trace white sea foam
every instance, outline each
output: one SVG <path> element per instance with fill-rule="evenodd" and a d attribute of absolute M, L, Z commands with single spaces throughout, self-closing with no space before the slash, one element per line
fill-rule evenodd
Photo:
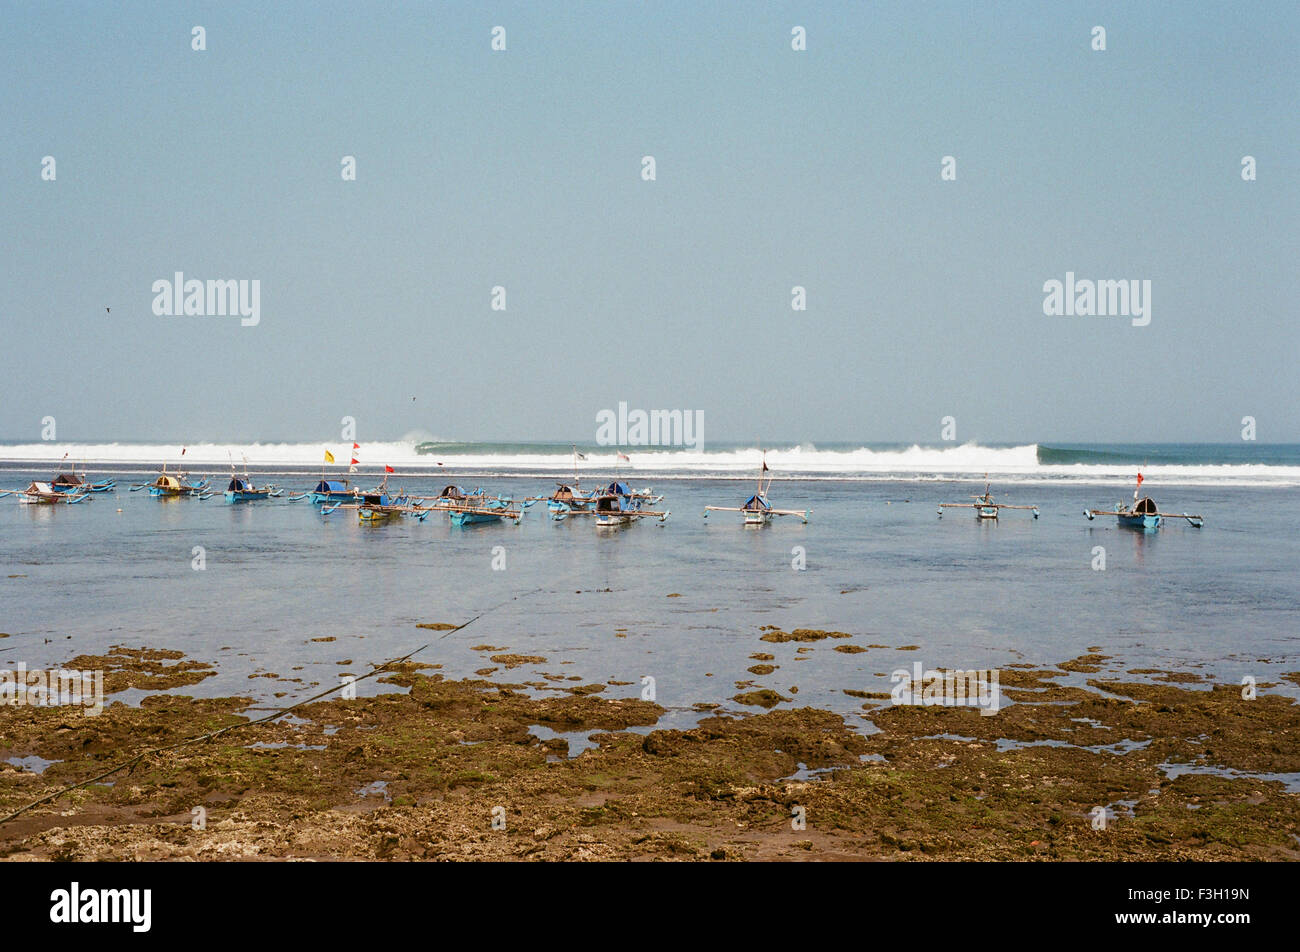
<path fill-rule="evenodd" d="M 614 471 L 666 478 L 751 475 L 764 457 L 777 478 L 898 480 L 975 479 L 988 475 L 994 481 L 1022 483 L 1065 482 L 1100 484 L 1133 479 L 1136 468 L 1132 463 L 1039 464 L 1037 444 L 993 448 L 971 443 L 944 447 L 820 449 L 810 445 L 763 451 L 759 449 L 628 451 L 631 462 L 617 460 L 616 450 L 587 450 L 579 472 L 599 478 Z M 56 465 L 65 458 L 90 467 L 153 468 L 163 464 L 193 470 L 228 466 L 232 459 L 240 466 L 245 458 L 252 467 L 322 466 L 326 449 L 336 458 L 331 471 L 345 472 L 352 454 L 351 442 L 321 443 L 189 444 L 183 457 L 179 445 L 120 443 L 79 444 L 44 442 L 0 447 L 0 463 Z M 357 452 L 361 471 L 380 471 L 386 464 L 408 473 L 446 469 L 463 472 L 564 474 L 572 471 L 572 458 L 566 446 L 550 452 L 515 452 L 490 444 L 458 444 L 458 451 L 444 455 L 417 453 L 414 439 L 363 444 Z M 1146 479 L 1168 485 L 1300 487 L 1300 466 L 1249 464 L 1146 464 L 1141 467 Z"/>

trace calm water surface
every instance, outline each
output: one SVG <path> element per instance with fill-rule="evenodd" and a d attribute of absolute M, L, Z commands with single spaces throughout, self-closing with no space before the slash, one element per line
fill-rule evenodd
<path fill-rule="evenodd" d="M 1058 663 L 1097 647 L 1114 658 L 1107 672 L 1146 667 L 1187 670 L 1237 682 L 1247 673 L 1265 681 L 1300 668 L 1299 506 L 1293 490 L 1171 487 L 1156 495 L 1164 508 L 1205 514 L 1203 530 L 1172 522 L 1154 534 L 1119 529 L 1110 518 L 1087 523 L 1081 511 L 1125 499 L 1125 489 L 1082 485 L 1015 485 L 1001 501 L 1040 504 L 1042 518 L 1016 511 L 991 524 L 960 510 L 936 517 L 936 502 L 960 500 L 980 488 L 969 482 L 778 482 L 772 492 L 774 506 L 815 510 L 807 526 L 787 517 L 766 528 L 744 528 L 735 512 L 700 517 L 706 504 L 738 505 L 752 489 L 752 481 L 677 479 L 658 484 L 673 515 L 663 527 L 648 522 L 599 533 L 587 520 L 552 523 L 539 503 L 519 526 L 450 527 L 444 515 L 369 527 L 344 510 L 325 517 L 304 501 L 227 505 L 222 498 L 162 500 L 120 489 L 77 506 L 27 506 L 0 499 L 0 632 L 0 665 L 49 666 L 118 644 L 176 649 L 217 666 L 219 674 L 187 692 L 295 697 L 431 641 L 417 659 L 460 677 L 490 665 L 483 644 L 548 660 L 492 675 L 503 682 L 537 681 L 544 673 L 631 684 L 607 688 L 606 695 L 636 696 L 642 676 L 654 676 L 659 703 L 682 709 L 702 700 L 735 709 L 736 681 L 755 681 L 803 704 L 856 713 L 859 703 L 843 690 L 888 691 L 888 672 L 913 663 L 955 668 Z M 762 625 L 851 631 L 854 641 L 822 641 L 809 652 L 758 640 Z M 485 488 L 522 497 L 550 491 L 546 479 L 496 477 Z M 417 622 L 460 623 L 491 608 L 478 622 L 452 635 L 416 629 Z M 761 678 L 746 672 L 756 651 L 776 655 L 777 672 Z M 403 480 L 408 491 L 434 494 L 445 480 Z M 848 643 L 890 645 L 855 655 L 832 650 Z M 49 474 L 7 472 L 6 486 Z M 1106 570 L 1092 570 L 1096 546 L 1105 547 Z M 192 569 L 194 547 L 205 549 L 206 569 Z M 493 571 L 494 547 L 504 547 L 505 570 Z M 249 677 L 268 672 L 301 682 Z M 801 548 L 807 569 L 791 568 Z"/>

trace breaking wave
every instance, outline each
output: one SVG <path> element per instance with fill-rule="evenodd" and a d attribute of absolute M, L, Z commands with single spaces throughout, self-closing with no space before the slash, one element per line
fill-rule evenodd
<path fill-rule="evenodd" d="M 1300 486 L 1300 447 L 1174 444 L 1151 447 L 1105 445 L 1049 446 L 1034 444 L 991 446 L 972 443 L 945 446 L 828 444 L 819 447 L 806 443 L 762 448 L 741 445 L 717 446 L 705 449 L 635 447 L 623 448 L 629 459 L 619 460 L 617 447 L 577 445 L 579 474 L 601 475 L 617 470 L 666 478 L 749 476 L 764 460 L 778 478 L 936 480 L 989 478 L 1004 482 L 1063 481 L 1097 483 L 1132 479 L 1140 467 L 1147 478 L 1168 484 Z M 224 468 L 232 462 L 258 467 L 307 467 L 346 471 L 352 452 L 351 443 L 294 442 L 241 444 L 199 443 L 184 447 L 173 444 L 113 443 L 36 443 L 0 445 L 0 464 L 10 469 L 31 463 L 42 469 L 67 459 L 93 468 L 150 469 L 166 463 L 194 470 Z M 363 443 L 356 452 L 360 472 L 382 471 L 385 465 L 410 473 L 441 469 L 479 473 L 572 474 L 574 466 L 572 445 L 552 443 L 459 443 L 407 440 Z M 332 467 L 323 463 L 326 450 L 335 456 Z"/>

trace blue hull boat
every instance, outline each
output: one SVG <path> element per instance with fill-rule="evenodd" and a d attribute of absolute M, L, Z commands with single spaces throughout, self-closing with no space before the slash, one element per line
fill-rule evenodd
<path fill-rule="evenodd" d="M 283 491 L 274 486 L 255 487 L 247 477 L 233 477 L 224 493 L 225 502 L 233 503 L 263 500 L 280 496 Z"/>
<path fill-rule="evenodd" d="M 115 488 L 115 481 L 111 479 L 92 483 L 74 473 L 60 473 L 50 482 L 51 491 L 62 493 L 100 493 L 110 491 Z"/>
<path fill-rule="evenodd" d="M 1112 510 L 1085 510 L 1084 514 L 1090 522 L 1098 515 L 1112 515 L 1116 517 L 1118 526 L 1143 531 L 1157 530 L 1166 518 L 1185 519 L 1192 527 L 1200 529 L 1203 525 L 1203 516 L 1183 513 L 1163 513 L 1149 496 L 1139 497 L 1139 489 L 1144 477 L 1139 473 L 1134 494 L 1134 502 L 1131 507 L 1121 503 Z"/>
<path fill-rule="evenodd" d="M 669 511 L 656 511 L 643 507 L 644 495 L 636 493 L 626 484 L 620 481 L 615 481 L 608 486 L 605 492 L 597 497 L 593 512 L 596 528 L 608 528 L 628 525 L 642 518 L 655 518 L 662 524 L 669 515 Z"/>
<path fill-rule="evenodd" d="M 1121 526 L 1141 530 L 1153 530 L 1159 528 L 1163 518 L 1158 514 L 1143 514 L 1139 515 L 1117 515 L 1117 523 Z"/>
<path fill-rule="evenodd" d="M 313 505 L 323 505 L 354 502 L 358 501 L 361 492 L 350 487 L 347 480 L 330 480 L 322 479 L 315 488 L 305 494 Z M 295 501 L 304 497 L 300 495 L 293 497 Z"/>
<path fill-rule="evenodd" d="M 1036 505 L 1015 505 L 996 503 L 990 492 L 990 484 L 986 481 L 985 492 L 981 495 L 975 495 L 971 497 L 974 501 L 970 503 L 939 503 L 938 514 L 942 518 L 944 508 L 974 508 L 977 520 L 998 520 L 1000 511 L 1004 509 L 1023 510 L 1031 511 L 1034 519 L 1038 519 L 1040 514 L 1039 509 Z"/>
<path fill-rule="evenodd" d="M 201 499 L 209 498 L 212 494 L 208 489 L 208 480 L 204 479 L 197 482 L 190 482 L 183 476 L 168 475 L 164 473 L 147 487 L 151 497 L 168 498 L 191 496 Z"/>
<path fill-rule="evenodd" d="M 518 524 L 527 508 L 534 503 L 536 499 L 524 500 L 517 508 L 514 500 L 501 496 L 489 499 L 480 488 L 469 492 L 455 485 L 447 485 L 437 497 L 414 497 L 420 501 L 432 501 L 429 510 L 447 512 L 451 524 L 455 526 L 468 526 L 501 521 L 507 519 Z"/>

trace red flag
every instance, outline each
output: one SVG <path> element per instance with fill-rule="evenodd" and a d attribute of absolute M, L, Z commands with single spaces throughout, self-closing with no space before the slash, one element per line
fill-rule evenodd
<path fill-rule="evenodd" d="M 353 447 L 352 447 L 354 451 L 359 449 L 359 444 L 354 442 Z"/>
<path fill-rule="evenodd" d="M 392 466 L 385 464 L 385 472 L 390 473 L 396 472 Z"/>
<path fill-rule="evenodd" d="M 630 462 L 630 457 L 620 452 L 616 455 L 620 461 L 625 461 Z"/>
<path fill-rule="evenodd" d="M 355 466 L 359 462 L 357 458 L 353 457 L 351 460 L 351 465 Z"/>
<path fill-rule="evenodd" d="M 762 464 L 762 472 L 767 472 L 769 468 L 767 466 L 765 460 L 764 460 Z"/>
<path fill-rule="evenodd" d="M 181 453 L 182 456 L 185 455 L 186 449 L 184 446 Z"/>
<path fill-rule="evenodd" d="M 1140 472 L 1137 475 L 1137 485 L 1140 486 L 1144 478 Z"/>

